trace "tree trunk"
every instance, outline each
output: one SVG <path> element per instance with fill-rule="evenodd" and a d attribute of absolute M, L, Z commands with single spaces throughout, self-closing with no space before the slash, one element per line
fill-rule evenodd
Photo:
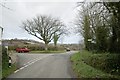
<path fill-rule="evenodd" d="M 57 49 L 57 44 L 58 43 L 54 44 L 55 48 L 56 51 Z"/>
<path fill-rule="evenodd" d="M 49 50 L 48 49 L 48 43 L 45 43 L 45 51 Z"/>

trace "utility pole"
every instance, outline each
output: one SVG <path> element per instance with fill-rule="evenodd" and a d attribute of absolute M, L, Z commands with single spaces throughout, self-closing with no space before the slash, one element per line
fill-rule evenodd
<path fill-rule="evenodd" d="M 0 79 L 2 79 L 2 39 L 3 29 L 0 25 Z"/>
<path fill-rule="evenodd" d="M 0 46 L 2 43 L 2 39 L 3 29 L 0 25 Z"/>

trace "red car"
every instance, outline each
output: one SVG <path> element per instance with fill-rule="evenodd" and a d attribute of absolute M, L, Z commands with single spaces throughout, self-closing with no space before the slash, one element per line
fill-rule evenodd
<path fill-rule="evenodd" d="M 27 48 L 18 48 L 17 47 L 16 52 L 21 53 L 27 52 L 31 51 Z"/>

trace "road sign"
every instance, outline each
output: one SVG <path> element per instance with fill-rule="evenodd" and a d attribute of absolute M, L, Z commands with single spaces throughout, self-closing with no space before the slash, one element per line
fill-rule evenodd
<path fill-rule="evenodd" d="M 89 42 L 93 41 L 91 40 L 93 39 L 88 39 Z"/>

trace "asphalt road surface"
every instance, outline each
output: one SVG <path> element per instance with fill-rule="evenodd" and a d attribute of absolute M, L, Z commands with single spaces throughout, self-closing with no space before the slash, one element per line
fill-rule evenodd
<path fill-rule="evenodd" d="M 7 77 L 10 78 L 75 78 L 75 75 L 73 73 L 70 60 L 70 55 L 74 54 L 76 52 L 72 51 L 69 51 L 69 52 L 57 54 L 35 54 L 21 53 L 17 54 L 18 56 L 18 68 L 14 73 Z"/>

